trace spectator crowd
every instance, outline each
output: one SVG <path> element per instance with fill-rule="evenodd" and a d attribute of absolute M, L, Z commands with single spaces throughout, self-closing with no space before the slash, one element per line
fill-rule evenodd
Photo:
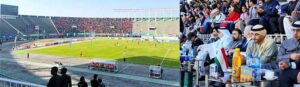
<path fill-rule="evenodd" d="M 236 48 L 239 48 L 243 57 L 242 64 L 245 65 L 248 57 L 250 56 L 259 58 L 259 63 L 261 64 L 261 68 L 265 70 L 271 70 L 278 76 L 278 80 L 266 82 L 266 87 L 291 87 L 295 84 L 300 84 L 300 52 L 299 48 L 300 36 L 300 22 L 299 20 L 300 0 L 290 0 L 285 3 L 280 4 L 278 0 L 181 0 L 180 5 L 180 34 L 181 50 L 187 48 L 187 44 L 191 43 L 191 49 L 195 53 L 191 56 L 197 60 L 205 61 L 199 64 L 199 69 L 194 68 L 195 70 L 199 70 L 200 78 L 203 78 L 205 74 L 205 70 L 203 69 L 216 62 L 216 57 L 211 55 L 220 55 L 224 56 L 228 59 L 229 67 L 231 67 L 233 58 L 232 56 L 236 53 Z M 293 36 L 280 43 L 276 43 L 272 38 L 266 35 L 276 34 L 285 35 L 289 34 Z M 221 87 L 226 85 L 222 83 L 216 82 L 209 84 L 217 87 Z M 203 41 L 204 38 L 199 36 L 211 34 L 208 41 Z M 225 70 L 218 68 L 218 73 L 223 77 Z M 225 49 L 225 55 L 221 52 L 217 52 L 222 50 L 220 49 Z M 211 58 L 207 58 L 206 55 L 210 55 Z M 292 32 L 287 33 L 287 29 Z M 285 26 L 290 26 L 290 28 L 283 27 Z M 284 21 L 284 19 L 288 19 L 288 21 Z M 184 56 L 184 53 L 180 54 Z M 256 83 L 252 83 L 257 85 Z"/>
<path fill-rule="evenodd" d="M 132 32 L 132 19 L 124 18 L 80 18 L 62 17 L 53 17 L 52 19 L 55 25 L 59 32 L 64 33 L 73 33 L 86 32 L 105 33 L 128 33 Z"/>
<path fill-rule="evenodd" d="M 290 20 L 293 21 L 298 20 L 300 16 L 298 11 L 300 8 L 300 3 L 298 3 L 298 0 L 291 0 L 286 3 L 280 5 L 277 0 L 181 0 L 180 5 L 180 31 L 183 33 L 194 32 L 198 32 L 202 34 L 211 34 L 214 28 L 220 28 L 220 24 L 226 24 L 226 27 L 231 33 L 233 29 L 239 29 L 243 31 L 246 26 L 252 26 L 258 24 L 263 25 L 267 30 L 267 34 L 285 34 L 283 26 L 283 17 L 290 17 Z"/>

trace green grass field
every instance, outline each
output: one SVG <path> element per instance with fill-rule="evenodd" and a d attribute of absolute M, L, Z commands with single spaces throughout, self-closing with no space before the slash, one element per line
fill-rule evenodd
<path fill-rule="evenodd" d="M 59 46 L 55 46 L 43 48 L 16 51 L 20 54 L 24 53 L 39 54 L 51 55 L 69 57 L 80 57 L 80 53 L 82 52 L 83 56 L 82 58 L 99 58 L 114 59 L 119 61 L 123 61 L 123 56 L 127 57 L 126 62 L 130 63 L 148 65 L 155 65 L 159 63 L 164 59 L 162 66 L 167 67 L 174 68 L 178 68 L 179 66 L 179 43 L 177 42 L 160 42 L 140 41 L 124 40 L 102 39 L 95 39 L 97 40 L 83 42 L 79 43 L 73 43 L 71 49 L 69 45 L 70 44 L 67 44 Z M 119 45 L 116 44 L 119 43 Z"/>

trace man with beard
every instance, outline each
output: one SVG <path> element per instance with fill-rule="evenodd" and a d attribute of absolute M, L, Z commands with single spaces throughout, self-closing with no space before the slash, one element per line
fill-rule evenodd
<path fill-rule="evenodd" d="M 276 60 L 275 58 L 278 52 L 278 48 L 274 40 L 273 39 L 266 36 L 267 34 L 267 30 L 263 27 L 265 26 L 259 25 L 254 25 L 251 30 L 252 32 L 252 39 L 248 44 L 246 51 L 247 56 L 248 55 L 252 55 L 254 57 L 259 57 L 260 59 L 260 63 L 262 64 L 271 63 L 271 62 Z"/>
<path fill-rule="evenodd" d="M 278 72 L 276 71 L 278 68 L 278 66 L 276 62 L 276 57 L 278 52 L 278 48 L 275 42 L 272 38 L 265 36 L 267 35 L 267 31 L 264 27 L 263 25 L 256 25 L 251 28 L 252 33 L 252 40 L 248 43 L 245 56 L 244 58 L 246 58 L 246 54 L 248 56 L 257 57 L 259 58 L 261 66 L 262 69 L 266 69 L 271 70 L 275 72 L 275 75 L 278 75 Z M 273 84 L 277 84 L 277 82 L 275 81 L 271 81 L 269 82 L 265 82 L 265 86 L 268 87 L 269 87 Z M 254 82 L 254 85 L 259 86 L 260 84 L 256 82 Z M 276 86 L 278 85 L 273 85 Z"/>
<path fill-rule="evenodd" d="M 288 39 L 283 42 L 280 47 L 279 52 L 277 57 L 279 61 L 278 65 L 282 72 L 279 76 L 280 87 L 290 87 L 294 85 L 292 84 L 300 83 L 300 76 L 299 71 L 300 67 L 299 66 L 300 60 L 299 62 L 300 56 L 300 44 L 299 46 L 300 38 L 300 21 L 296 21 L 296 22 L 292 24 L 293 36 L 293 38 Z M 295 62 L 296 61 L 298 62 Z"/>
<path fill-rule="evenodd" d="M 231 63 L 232 61 L 231 60 L 235 51 L 235 48 L 240 48 L 241 50 L 241 52 L 245 52 L 246 51 L 241 48 L 245 45 L 243 44 L 246 44 L 247 40 L 245 37 L 243 37 L 242 31 L 238 29 L 234 29 L 232 32 L 232 35 L 233 41 L 230 45 L 229 49 L 230 49 L 228 52 L 228 57 L 229 61 L 228 59 L 229 65 L 233 64 Z"/>

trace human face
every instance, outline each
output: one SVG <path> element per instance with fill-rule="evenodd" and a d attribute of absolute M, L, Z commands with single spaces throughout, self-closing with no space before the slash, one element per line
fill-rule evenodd
<path fill-rule="evenodd" d="M 250 1 L 249 3 L 249 7 L 251 7 L 255 4 L 254 3 Z"/>
<path fill-rule="evenodd" d="M 234 11 L 234 7 L 233 6 L 229 6 L 231 7 L 227 10 L 230 12 L 233 12 Z"/>
<path fill-rule="evenodd" d="M 227 2 L 223 2 L 222 5 L 224 6 L 228 6 Z"/>
<path fill-rule="evenodd" d="M 213 29 L 212 35 L 214 36 L 218 36 L 218 31 L 215 29 Z"/>
<path fill-rule="evenodd" d="M 201 17 L 195 16 L 195 19 L 199 19 Z"/>
<path fill-rule="evenodd" d="M 196 41 L 196 37 L 192 37 L 191 40 L 192 44 L 193 43 Z"/>
<path fill-rule="evenodd" d="M 240 39 L 240 35 L 237 31 L 233 31 L 232 34 L 233 40 L 236 41 Z"/>
<path fill-rule="evenodd" d="M 265 36 L 263 35 L 258 34 L 260 33 L 252 32 L 252 40 L 256 43 L 260 43 L 264 40 Z"/>
<path fill-rule="evenodd" d="M 263 1 L 261 0 L 259 1 L 259 5 L 263 6 L 261 5 L 263 5 Z"/>
<path fill-rule="evenodd" d="M 293 29 L 293 35 L 295 39 L 299 40 L 300 38 L 300 29 Z"/>
<path fill-rule="evenodd" d="M 245 8 L 243 5 L 242 10 L 243 12 L 247 12 L 246 6 Z"/>
<path fill-rule="evenodd" d="M 252 35 L 250 31 L 244 31 L 244 36 L 247 38 L 251 38 Z"/>
<path fill-rule="evenodd" d="M 220 14 L 220 10 L 218 9 L 216 9 L 216 14 Z"/>
<path fill-rule="evenodd" d="M 236 3 L 239 3 L 239 0 L 233 0 L 235 4 Z"/>
<path fill-rule="evenodd" d="M 270 0 L 265 0 L 265 2 L 270 2 Z"/>

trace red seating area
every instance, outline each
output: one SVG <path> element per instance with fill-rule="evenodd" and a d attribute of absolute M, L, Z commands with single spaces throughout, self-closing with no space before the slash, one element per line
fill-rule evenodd
<path fill-rule="evenodd" d="M 56 17 L 51 19 L 53 20 L 53 21 L 60 33 L 64 33 L 83 32 L 88 32 L 105 33 L 130 33 L 132 30 L 132 19 L 124 18 L 80 18 L 62 17 Z"/>

